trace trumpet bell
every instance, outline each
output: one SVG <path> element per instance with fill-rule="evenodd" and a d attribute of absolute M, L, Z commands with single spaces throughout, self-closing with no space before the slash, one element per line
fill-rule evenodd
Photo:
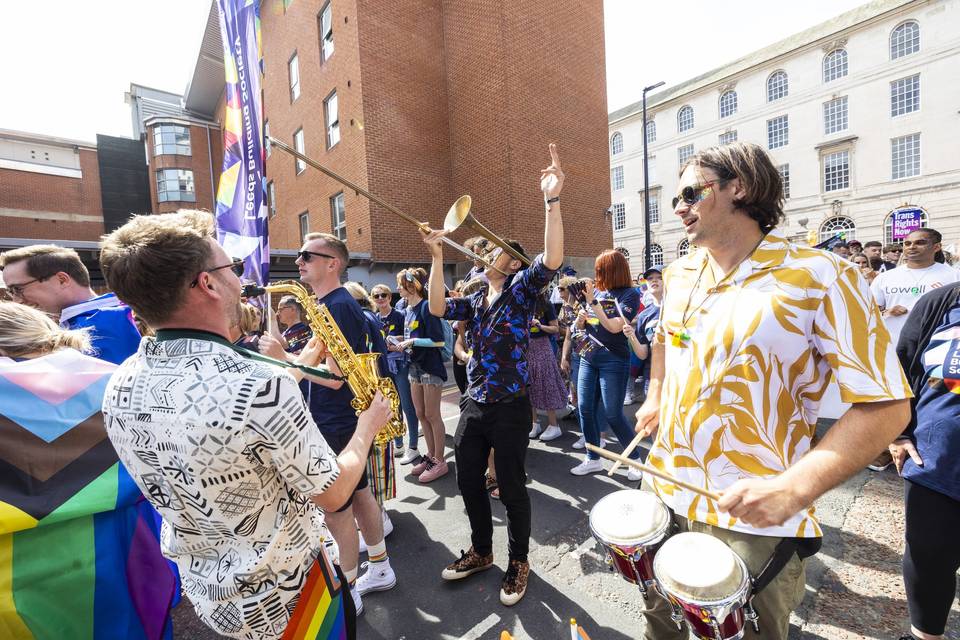
<path fill-rule="evenodd" d="M 472 198 L 468 195 L 463 195 L 457 199 L 453 205 L 449 209 L 444 221 L 444 230 L 451 232 L 455 231 L 469 218 L 472 204 Z"/>

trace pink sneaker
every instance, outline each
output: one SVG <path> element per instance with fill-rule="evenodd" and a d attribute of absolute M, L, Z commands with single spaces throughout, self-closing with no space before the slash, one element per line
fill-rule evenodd
<path fill-rule="evenodd" d="M 411 472 L 414 475 L 418 476 L 428 469 L 428 468 L 434 464 L 434 462 L 429 456 L 423 455 L 418 463 L 412 467 Z"/>
<path fill-rule="evenodd" d="M 419 476 L 419 481 L 422 483 L 428 483 L 448 473 L 448 465 L 446 461 L 439 461 L 433 460 L 434 464 Z"/>

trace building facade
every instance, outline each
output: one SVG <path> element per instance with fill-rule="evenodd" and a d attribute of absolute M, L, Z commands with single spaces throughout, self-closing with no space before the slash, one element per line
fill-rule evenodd
<path fill-rule="evenodd" d="M 651 263 L 665 265 L 690 250 L 680 224 L 669 206 L 678 184 L 678 169 L 695 151 L 736 140 L 757 143 L 768 151 L 784 177 L 786 198 L 784 231 L 796 241 L 817 243 L 842 232 L 847 239 L 893 241 L 892 212 L 903 207 L 919 209 L 923 224 L 941 231 L 946 246 L 960 240 L 960 165 L 955 152 L 960 131 L 960 85 L 956 81 L 960 55 L 960 0 L 876 0 L 725 66 L 647 97 Z M 634 272 L 642 271 L 644 250 L 643 119 L 639 102 L 609 114 L 609 136 L 614 244 L 627 250 Z"/>

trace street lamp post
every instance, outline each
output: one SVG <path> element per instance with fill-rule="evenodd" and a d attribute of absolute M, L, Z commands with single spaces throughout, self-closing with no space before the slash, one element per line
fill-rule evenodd
<path fill-rule="evenodd" d="M 642 94 L 643 142 L 643 163 L 644 185 L 643 198 L 645 244 L 644 253 L 644 270 L 651 268 L 651 252 L 650 248 L 651 242 L 649 203 L 648 155 L 647 142 L 647 124 L 646 97 L 648 92 L 665 84 L 666 82 L 662 81 L 650 86 L 644 87 Z"/>

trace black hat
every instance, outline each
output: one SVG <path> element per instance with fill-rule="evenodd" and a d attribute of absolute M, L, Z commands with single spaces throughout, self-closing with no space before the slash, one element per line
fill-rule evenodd
<path fill-rule="evenodd" d="M 657 273 L 662 275 L 662 268 L 658 265 L 646 269 L 641 276 L 645 279 L 647 279 L 651 273 Z"/>

